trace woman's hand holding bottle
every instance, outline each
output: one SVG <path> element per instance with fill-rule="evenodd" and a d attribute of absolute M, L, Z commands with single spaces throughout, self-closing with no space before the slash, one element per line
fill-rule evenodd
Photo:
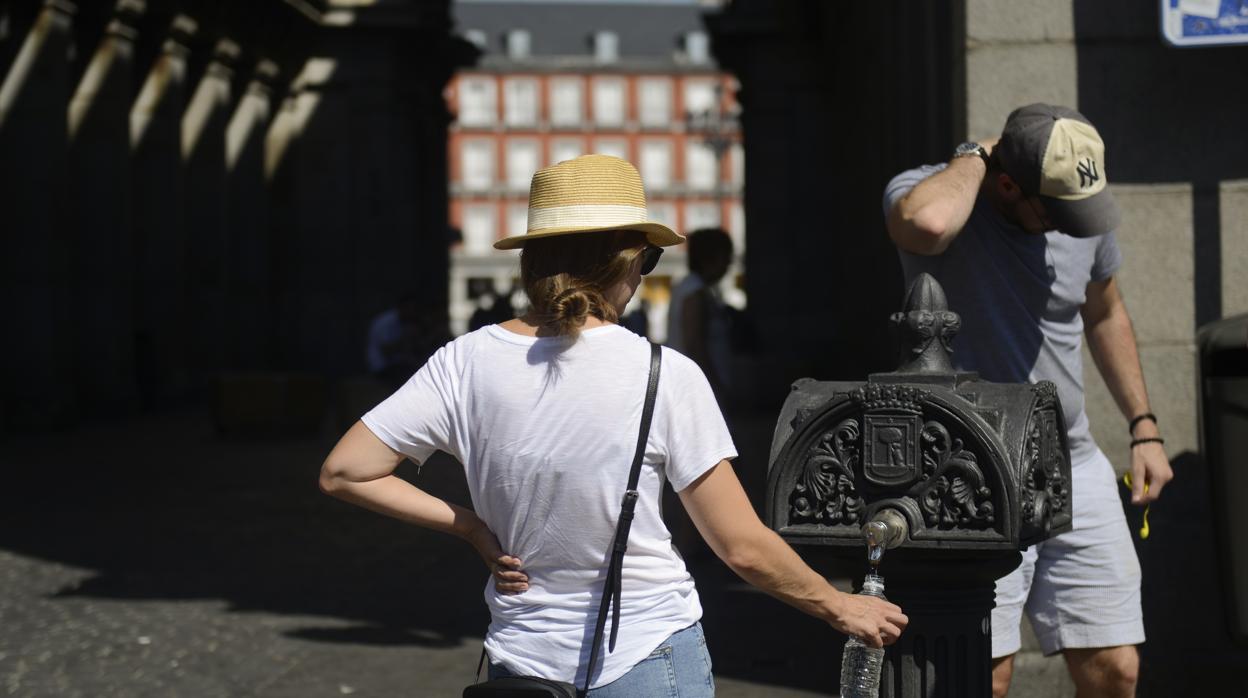
<path fill-rule="evenodd" d="M 838 592 L 838 597 L 833 603 L 833 609 L 827 621 L 837 630 L 851 637 L 856 637 L 865 644 L 871 647 L 881 647 L 894 643 L 908 623 L 908 619 L 897 605 L 882 599 L 860 594 L 847 594 Z"/>

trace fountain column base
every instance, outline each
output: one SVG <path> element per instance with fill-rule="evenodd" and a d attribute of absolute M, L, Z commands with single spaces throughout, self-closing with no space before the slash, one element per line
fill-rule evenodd
<path fill-rule="evenodd" d="M 900 606 L 909 618 L 909 625 L 898 641 L 887 649 L 881 676 L 881 698 L 989 698 L 992 694 L 992 669 L 990 612 L 994 605 L 994 581 L 1015 568 L 1022 556 L 1012 552 L 993 560 L 922 562 L 908 561 L 902 549 L 885 556 L 882 573 L 887 581 L 887 598 Z"/>

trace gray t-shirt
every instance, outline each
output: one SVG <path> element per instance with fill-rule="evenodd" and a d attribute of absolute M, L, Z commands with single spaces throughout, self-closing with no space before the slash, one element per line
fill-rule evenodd
<path fill-rule="evenodd" d="M 1042 235 L 1028 234 L 1002 217 L 989 203 L 980 198 L 961 233 L 941 255 L 924 256 L 898 250 L 907 285 L 922 271 L 933 275 L 943 286 L 951 309 L 962 317 L 962 328 L 954 342 L 954 362 L 959 368 L 978 372 L 982 378 L 993 382 L 1052 381 L 1057 385 L 1068 427 L 1072 461 L 1078 465 L 1096 452 L 1084 407 L 1081 345 L 1084 325 L 1079 311 L 1086 300 L 1086 285 L 1110 278 L 1122 263 L 1114 233 L 1088 238 L 1075 238 L 1053 230 Z M 884 215 L 919 182 L 945 168 L 944 164 L 911 169 L 896 176 L 887 186 L 884 195 Z"/>

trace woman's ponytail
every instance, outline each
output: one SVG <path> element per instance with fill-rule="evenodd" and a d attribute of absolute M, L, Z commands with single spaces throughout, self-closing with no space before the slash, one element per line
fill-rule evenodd
<path fill-rule="evenodd" d="M 535 320 L 552 335 L 576 338 L 588 317 L 593 316 L 605 322 L 618 322 L 617 310 L 605 299 L 608 290 L 625 280 L 636 255 L 634 251 L 645 243 L 644 234 L 634 231 L 615 231 L 603 233 L 582 233 L 530 241 L 523 249 L 521 259 L 521 278 Z"/>

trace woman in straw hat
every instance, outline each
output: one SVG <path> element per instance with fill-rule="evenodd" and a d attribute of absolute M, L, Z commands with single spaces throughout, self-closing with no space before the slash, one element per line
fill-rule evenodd
<path fill-rule="evenodd" d="M 486 639 L 491 676 L 530 675 L 585 685 L 590 645 L 629 464 L 637 444 L 651 350 L 649 343 L 615 323 L 645 274 L 653 269 L 663 248 L 684 240 L 669 228 L 647 219 L 644 191 L 635 167 L 618 158 L 589 154 L 536 172 L 531 183 L 528 232 L 496 242 L 497 249 L 521 249 L 521 279 L 532 308 L 523 317 L 477 330 L 446 345 L 398 391 L 355 424 L 330 454 L 321 471 L 321 487 L 329 494 L 400 519 L 457 535 L 475 548 L 492 573 L 485 595 L 492 617 Z M 645 441 L 635 514 L 622 567 L 616 641 L 588 679 L 592 696 L 666 696 L 673 681 L 682 696 L 713 695 L 710 661 L 699 623 L 701 608 L 695 585 L 660 518 L 659 497 L 664 481 L 670 482 L 712 550 L 743 578 L 782 600 L 876 646 L 893 642 L 907 623 L 899 608 L 876 598 L 839 593 L 758 520 L 729 462 L 737 454 L 706 378 L 690 359 L 664 348 L 651 426 Z M 449 452 L 465 466 L 473 510 L 435 498 L 392 474 L 403 457 L 423 462 L 435 449 Z"/>

